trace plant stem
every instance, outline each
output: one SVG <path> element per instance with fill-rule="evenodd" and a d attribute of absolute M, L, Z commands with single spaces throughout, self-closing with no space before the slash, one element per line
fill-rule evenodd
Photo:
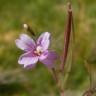
<path fill-rule="evenodd" d="M 64 96 L 64 90 L 61 90 L 60 96 Z"/>
<path fill-rule="evenodd" d="M 57 75 L 55 68 L 52 68 L 53 76 L 57 84 L 58 84 L 58 79 L 59 81 L 58 77 L 58 73 Z"/>

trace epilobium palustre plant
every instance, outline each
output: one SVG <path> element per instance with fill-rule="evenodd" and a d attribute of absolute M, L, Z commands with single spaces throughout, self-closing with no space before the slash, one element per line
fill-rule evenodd
<path fill-rule="evenodd" d="M 46 32 L 42 33 L 36 41 L 35 41 L 27 35 L 25 34 L 21 34 L 19 39 L 18 39 L 15 41 L 18 48 L 19 48 L 24 51 L 24 54 L 20 56 L 19 60 L 18 61 L 19 64 L 24 65 L 24 68 L 31 68 L 35 67 L 37 62 L 39 61 L 45 65 L 46 65 L 48 69 L 49 69 L 53 72 L 54 80 L 56 80 L 56 83 L 60 92 L 60 96 L 65 96 L 64 91 L 65 93 L 64 89 L 64 85 L 68 77 L 68 73 L 64 73 L 66 62 L 67 57 L 68 53 L 69 46 L 70 42 L 70 38 L 72 30 L 73 18 L 72 10 L 71 5 L 72 4 L 68 3 L 68 14 L 66 26 L 64 34 L 64 48 L 63 53 L 61 58 L 60 67 L 57 68 L 58 70 L 55 69 L 55 61 L 60 59 L 59 58 L 59 57 L 55 51 L 49 51 L 48 48 L 50 44 L 50 39 L 51 35 L 50 32 Z M 23 27 L 28 31 L 35 37 L 36 34 L 34 32 L 29 26 L 30 25 L 24 24 Z M 91 89 L 87 91 L 82 95 L 85 96 L 92 96 L 93 93 L 91 93 L 95 90 L 96 92 L 96 89 L 94 88 L 92 89 Z"/>
<path fill-rule="evenodd" d="M 51 34 L 49 32 L 45 32 L 41 34 L 39 38 L 35 41 L 27 35 L 26 34 L 22 34 L 21 33 L 20 38 L 15 41 L 18 48 L 19 48 L 24 51 L 24 54 L 20 56 L 19 60 L 18 61 L 19 64 L 24 65 L 24 68 L 31 68 L 35 67 L 37 62 L 39 61 L 46 65 L 49 68 L 47 69 L 51 69 L 53 73 L 55 79 L 57 83 L 56 83 L 60 89 L 60 96 L 64 96 L 64 90 L 62 86 L 62 82 L 58 79 L 61 79 L 57 77 L 59 77 L 56 71 L 55 66 L 55 61 L 59 59 L 59 57 L 56 53 L 55 51 L 49 51 L 48 48 L 50 44 L 50 38 Z M 62 76 L 64 75 L 62 74 L 64 69 L 65 63 L 67 56 L 68 51 L 68 47 L 70 39 L 71 26 L 72 22 L 72 13 L 71 6 L 69 3 L 68 8 L 68 21 L 67 21 L 68 23 L 66 27 L 66 31 L 64 37 L 65 38 L 64 51 L 63 56 L 60 67 L 59 68 L 60 71 L 58 72 L 61 72 Z M 34 36 L 36 35 L 27 24 L 25 24 L 22 26 Z"/>

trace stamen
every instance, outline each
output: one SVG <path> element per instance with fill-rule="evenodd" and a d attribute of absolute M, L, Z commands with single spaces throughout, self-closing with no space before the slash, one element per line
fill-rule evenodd
<path fill-rule="evenodd" d="M 36 48 L 37 52 L 41 52 L 42 51 L 42 47 L 39 46 Z"/>
<path fill-rule="evenodd" d="M 42 47 L 38 46 L 37 46 L 36 50 L 34 52 L 35 54 L 40 55 L 41 55 L 42 51 Z"/>

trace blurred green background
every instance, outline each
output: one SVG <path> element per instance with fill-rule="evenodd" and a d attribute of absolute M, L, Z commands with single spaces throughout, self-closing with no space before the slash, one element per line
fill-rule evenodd
<path fill-rule="evenodd" d="M 52 40 L 50 48 L 52 50 L 56 50 L 60 56 L 62 53 L 64 41 L 64 29 L 66 24 L 67 14 L 67 4 L 68 0 L 0 0 L 0 96 L 59 96 L 59 93 L 51 74 L 45 66 L 39 63 L 35 69 L 31 70 L 24 69 L 22 65 L 21 67 L 17 62 L 19 57 L 23 52 L 15 46 L 15 39 L 19 37 L 19 36 L 22 32 L 25 33 L 29 34 L 31 37 L 31 34 L 26 32 L 22 27 L 23 22 L 24 23 L 28 23 L 31 27 L 36 33 L 37 37 L 43 32 L 47 31 L 51 32 L 52 36 Z M 72 69 L 66 85 L 66 90 L 65 92 L 66 96 L 81 96 L 81 95 L 85 90 L 89 88 L 90 84 L 89 78 L 89 74 L 91 74 L 92 80 L 92 85 L 96 84 L 95 83 L 96 59 L 96 5 L 96 0 L 73 0 L 72 2 L 73 12 L 75 35 L 75 42 L 70 42 L 75 45 L 74 46 L 73 55 L 73 60 Z M 71 61 L 71 58 L 69 58 L 69 61 Z M 59 63 L 56 64 L 59 66 Z"/>

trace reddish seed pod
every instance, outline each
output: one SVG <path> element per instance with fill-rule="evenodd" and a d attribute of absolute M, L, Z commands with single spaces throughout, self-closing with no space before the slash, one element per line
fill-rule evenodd
<path fill-rule="evenodd" d="M 71 5 L 72 4 L 68 3 L 68 18 L 66 26 L 66 29 L 64 35 L 64 47 L 62 60 L 61 65 L 61 71 L 64 71 L 64 69 L 67 57 L 68 53 L 69 44 L 70 40 L 71 28 L 72 30 L 71 26 L 72 28 L 72 12 Z"/>

